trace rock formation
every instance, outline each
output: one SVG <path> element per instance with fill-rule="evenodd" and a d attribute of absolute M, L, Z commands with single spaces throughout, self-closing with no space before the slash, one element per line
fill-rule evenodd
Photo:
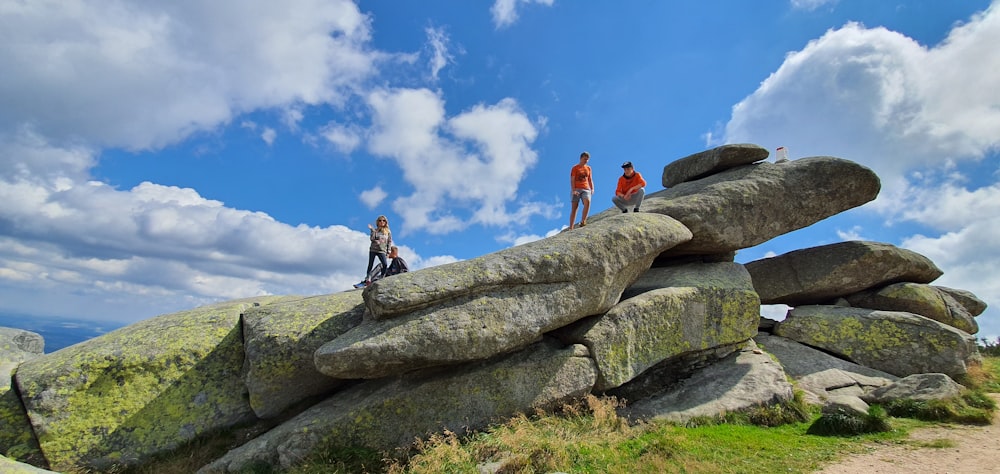
<path fill-rule="evenodd" d="M 943 398 L 962 390 L 953 380 L 979 359 L 972 335 L 986 304 L 967 291 L 929 285 L 942 273 L 926 257 L 881 242 L 843 242 L 743 264 L 734 263 L 734 253 L 875 199 L 881 185 L 870 169 L 840 158 L 815 157 L 777 164 L 764 162 L 768 151 L 756 145 L 726 145 L 678 160 L 664 167 L 664 190 L 649 195 L 641 213 L 621 214 L 611 209 L 592 217 L 588 226 L 472 259 L 385 278 L 365 289 L 328 295 L 267 297 L 233 301 L 149 319 L 49 355 L 23 347 L 30 335 L 0 330 L 0 366 L 12 377 L 0 395 L 0 446 L 1 465 L 69 471 L 99 470 L 141 465 L 187 441 L 235 426 L 255 423 L 270 429 L 200 470 L 204 473 L 231 472 L 263 464 L 283 469 L 332 444 L 390 450 L 444 429 L 460 433 L 484 427 L 515 414 L 562 403 L 589 393 L 614 395 L 625 399 L 624 417 L 681 422 L 790 400 L 795 387 L 804 391 L 808 401 L 840 410 L 866 410 L 867 404 L 908 397 Z M 792 306 L 783 322 L 761 320 L 761 303 Z"/>

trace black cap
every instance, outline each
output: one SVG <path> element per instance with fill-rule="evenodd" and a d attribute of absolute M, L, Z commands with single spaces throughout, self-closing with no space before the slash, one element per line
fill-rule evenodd
<path fill-rule="evenodd" d="M 620 166 L 623 168 L 632 168 L 633 166 L 631 162 L 629 161 L 627 161 Z"/>

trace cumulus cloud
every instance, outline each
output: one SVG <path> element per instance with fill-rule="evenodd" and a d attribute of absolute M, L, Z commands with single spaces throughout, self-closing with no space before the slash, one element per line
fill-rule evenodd
<path fill-rule="evenodd" d="M 443 99 L 436 93 L 427 89 L 384 89 L 373 92 L 368 98 L 373 114 L 373 126 L 370 132 L 369 152 L 393 159 L 402 169 L 404 179 L 415 188 L 413 194 L 397 198 L 393 203 L 393 209 L 402 216 L 407 229 L 442 234 L 462 229 L 472 223 L 488 225 L 505 225 L 511 222 L 525 222 L 529 217 L 549 212 L 547 206 L 532 202 L 514 202 L 518 186 L 525 174 L 537 161 L 537 153 L 530 147 L 538 134 L 538 129 L 512 99 L 504 99 L 492 106 L 480 104 L 451 118 L 446 117 Z M 515 205 L 513 211 L 508 208 L 509 203 Z"/>
<path fill-rule="evenodd" d="M 926 46 L 896 32 L 851 23 L 830 31 L 800 50 L 788 54 L 784 63 L 755 92 L 735 106 L 725 130 L 725 142 L 756 142 L 772 149 L 786 145 L 792 158 L 816 155 L 836 155 L 874 168 L 884 182 L 881 196 L 866 208 L 881 215 L 889 225 L 906 223 L 926 230 L 896 243 L 928 256 L 945 272 L 939 283 L 972 291 L 987 301 L 1000 301 L 1000 282 L 984 277 L 1000 264 L 1000 247 L 992 242 L 1000 226 L 999 185 L 995 175 L 976 171 L 984 159 L 996 160 L 1000 142 L 1000 76 L 993 73 L 1000 65 L 1000 57 L 991 52 L 1000 41 L 1000 10 L 995 2 L 988 10 L 955 27 L 941 44 Z M 980 319 L 994 335 L 1000 334 L 995 308 L 989 310 L 994 316 Z M 860 235 L 863 230 L 856 228 L 840 235 L 845 238 Z"/>
<path fill-rule="evenodd" d="M 496 0 L 490 10 L 493 20 L 494 26 L 498 29 L 502 29 L 513 25 L 518 19 L 518 11 L 519 4 L 528 4 L 535 3 L 547 6 L 552 6 L 555 0 Z"/>
<path fill-rule="evenodd" d="M 57 143 L 84 141 L 94 146 L 151 149 L 175 142 L 196 131 L 212 129 L 244 111 L 295 104 L 342 103 L 350 88 L 373 73 L 376 57 L 366 49 L 370 34 L 370 20 L 350 0 L 303 0 L 294 8 L 268 1 L 242 2 L 235 1 L 144 3 L 87 0 L 68 3 L 46 1 L 6 3 L 0 19 L 0 30 L 11 39 L 0 52 L 4 73 L 0 78 L 0 96 L 5 100 L 0 112 L 0 130 L 8 130 L 31 122 L 40 134 Z"/>
<path fill-rule="evenodd" d="M 388 195 L 379 185 L 371 189 L 363 191 L 358 198 L 370 209 L 373 209 L 379 205 Z"/>

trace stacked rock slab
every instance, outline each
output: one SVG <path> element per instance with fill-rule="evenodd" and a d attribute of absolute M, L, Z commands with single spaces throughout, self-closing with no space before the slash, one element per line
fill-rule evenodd
<path fill-rule="evenodd" d="M 926 285 L 943 274 L 930 260 L 920 254 L 885 243 L 849 241 L 800 250 L 748 263 L 746 267 L 763 304 L 783 304 L 794 307 L 773 333 L 833 353 L 862 365 L 900 376 L 931 372 L 940 372 L 955 377 L 965 374 L 968 364 L 978 361 L 979 357 L 974 338 L 963 329 L 977 329 L 965 308 L 947 293 Z M 849 305 L 853 301 L 858 307 L 830 306 L 832 302 L 841 300 Z"/>
<path fill-rule="evenodd" d="M 298 463 L 318 448 L 331 445 L 360 446 L 388 450 L 407 445 L 416 439 L 445 429 L 461 434 L 505 419 L 530 407 L 546 408 L 557 402 L 585 395 L 591 391 L 596 377 L 596 369 L 585 348 L 578 345 L 565 347 L 549 338 L 516 353 L 456 368 L 419 371 L 400 376 L 368 381 L 355 386 L 308 409 L 291 420 L 238 448 L 202 469 L 198 473 L 245 472 L 248 467 L 258 464 L 287 468 Z"/>
<path fill-rule="evenodd" d="M 971 334 L 977 333 L 979 329 L 973 314 L 947 291 L 935 286 L 909 282 L 901 282 L 845 296 L 845 300 L 852 306 L 890 311 L 901 311 L 917 314 L 951 326 Z"/>
<path fill-rule="evenodd" d="M 595 390 L 602 392 L 620 386 L 661 362 L 689 353 L 748 341 L 756 332 L 760 305 L 748 274 L 742 265 L 734 263 L 714 263 L 710 264 L 692 264 L 652 269 L 626 290 L 621 302 L 603 315 L 588 318 L 559 331 L 559 337 L 566 341 L 584 344 L 589 348 L 599 368 L 599 376 Z"/>
<path fill-rule="evenodd" d="M 755 144 L 731 144 L 696 153 L 674 161 L 665 166 L 662 173 L 662 184 L 664 188 L 670 188 L 681 183 L 692 181 L 736 167 L 761 161 L 767 158 L 769 154 L 767 149 Z"/>
<path fill-rule="evenodd" d="M 884 243 L 861 241 L 847 241 L 827 245 L 792 251 L 784 254 L 747 263 L 746 267 L 753 280 L 753 284 L 763 304 L 783 304 L 791 306 L 806 304 L 820 304 L 870 288 L 898 282 L 930 283 L 941 275 L 942 271 L 927 258 L 915 252 Z"/>
<path fill-rule="evenodd" d="M 690 231 L 675 220 L 663 215 L 633 214 L 605 220 L 579 229 L 469 260 L 399 275 L 379 281 L 364 290 L 368 314 L 361 325 L 319 348 L 315 354 L 315 363 L 320 372 L 336 378 L 377 378 L 423 368 L 475 361 L 516 350 L 538 340 L 545 333 L 590 315 L 602 314 L 615 305 L 624 289 L 650 268 L 651 262 L 661 252 L 691 238 Z"/>
<path fill-rule="evenodd" d="M 833 157 L 812 157 L 779 164 L 764 162 L 732 168 L 647 195 L 641 211 L 671 216 L 690 229 L 693 235 L 692 240 L 668 249 L 663 256 L 700 255 L 717 255 L 754 246 L 778 236 L 813 224 L 823 219 L 874 200 L 880 189 L 880 181 L 872 170 L 853 162 Z M 615 215 L 615 210 L 599 213 L 590 220 L 596 221 Z"/>

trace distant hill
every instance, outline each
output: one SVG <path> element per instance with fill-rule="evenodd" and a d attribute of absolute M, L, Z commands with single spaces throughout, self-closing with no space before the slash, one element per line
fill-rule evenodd
<path fill-rule="evenodd" d="M 50 353 L 69 346 L 101 335 L 127 325 L 125 323 L 102 321 L 90 321 L 66 318 L 45 317 L 0 313 L 0 326 L 27 330 L 40 334 L 45 340 L 44 353 Z"/>

